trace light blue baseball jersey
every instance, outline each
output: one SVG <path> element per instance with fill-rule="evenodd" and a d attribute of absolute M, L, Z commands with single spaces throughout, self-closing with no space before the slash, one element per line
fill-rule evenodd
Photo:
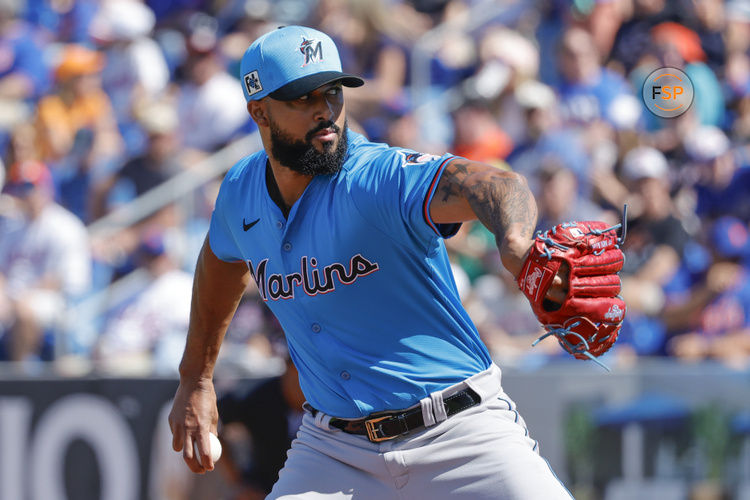
<path fill-rule="evenodd" d="M 264 150 L 240 160 L 226 175 L 218 196 L 209 231 L 209 244 L 216 257 L 226 261 L 245 261 L 262 296 L 286 332 L 291 357 L 298 369 L 301 387 L 310 405 L 336 417 L 357 418 L 376 411 L 409 408 L 429 393 L 445 388 L 489 367 L 492 361 L 474 326 L 460 302 L 443 239 L 455 233 L 459 225 L 437 225 L 430 219 L 429 206 L 444 168 L 455 156 L 435 157 L 371 142 L 350 130 L 348 152 L 340 173 L 315 177 L 291 209 L 287 220 L 269 195 L 265 179 L 267 156 Z"/>

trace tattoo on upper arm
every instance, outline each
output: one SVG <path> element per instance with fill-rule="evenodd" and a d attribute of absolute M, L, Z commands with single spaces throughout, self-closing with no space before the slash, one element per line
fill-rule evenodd
<path fill-rule="evenodd" d="M 438 186 L 439 194 L 443 202 L 448 203 L 461 197 L 461 183 L 465 180 L 469 173 L 466 164 L 456 160 L 448 163 L 442 176 L 441 181 Z"/>
<path fill-rule="evenodd" d="M 515 175 L 501 170 L 491 171 L 470 171 L 469 164 L 460 160 L 454 160 L 447 165 L 438 188 L 441 202 L 450 203 L 462 198 L 466 199 L 479 220 L 495 234 L 498 239 L 502 239 L 510 226 L 517 226 L 523 236 L 531 238 L 536 225 L 537 217 L 536 204 L 526 184 Z"/>

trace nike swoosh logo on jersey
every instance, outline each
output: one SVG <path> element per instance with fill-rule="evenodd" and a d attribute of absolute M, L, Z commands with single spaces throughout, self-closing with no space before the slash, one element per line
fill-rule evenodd
<path fill-rule="evenodd" d="M 244 217 L 243 218 L 243 227 L 244 231 L 247 231 L 259 222 L 259 218 L 254 221 L 250 223 L 246 223 Z"/>

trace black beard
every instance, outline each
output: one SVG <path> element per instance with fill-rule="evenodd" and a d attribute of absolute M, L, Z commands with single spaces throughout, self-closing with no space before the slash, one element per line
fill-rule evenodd
<path fill-rule="evenodd" d="M 345 121 L 343 131 L 332 121 L 322 122 L 312 130 L 307 133 L 304 141 L 294 140 L 277 126 L 274 121 L 270 122 L 271 153 L 282 165 L 302 174 L 312 176 L 334 174 L 340 170 L 344 161 L 348 146 L 347 131 L 349 127 Z M 312 144 L 312 139 L 315 134 L 326 128 L 332 128 L 338 136 L 338 142 L 335 149 L 329 144 L 324 146 L 323 152 L 318 151 Z"/>

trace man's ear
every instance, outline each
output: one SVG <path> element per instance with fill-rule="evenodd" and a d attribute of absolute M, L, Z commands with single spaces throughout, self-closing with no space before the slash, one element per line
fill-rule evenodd
<path fill-rule="evenodd" d="M 264 103 L 257 101 L 252 100 L 247 103 L 247 109 L 251 117 L 255 122 L 259 126 L 268 126 L 269 122 Z"/>

